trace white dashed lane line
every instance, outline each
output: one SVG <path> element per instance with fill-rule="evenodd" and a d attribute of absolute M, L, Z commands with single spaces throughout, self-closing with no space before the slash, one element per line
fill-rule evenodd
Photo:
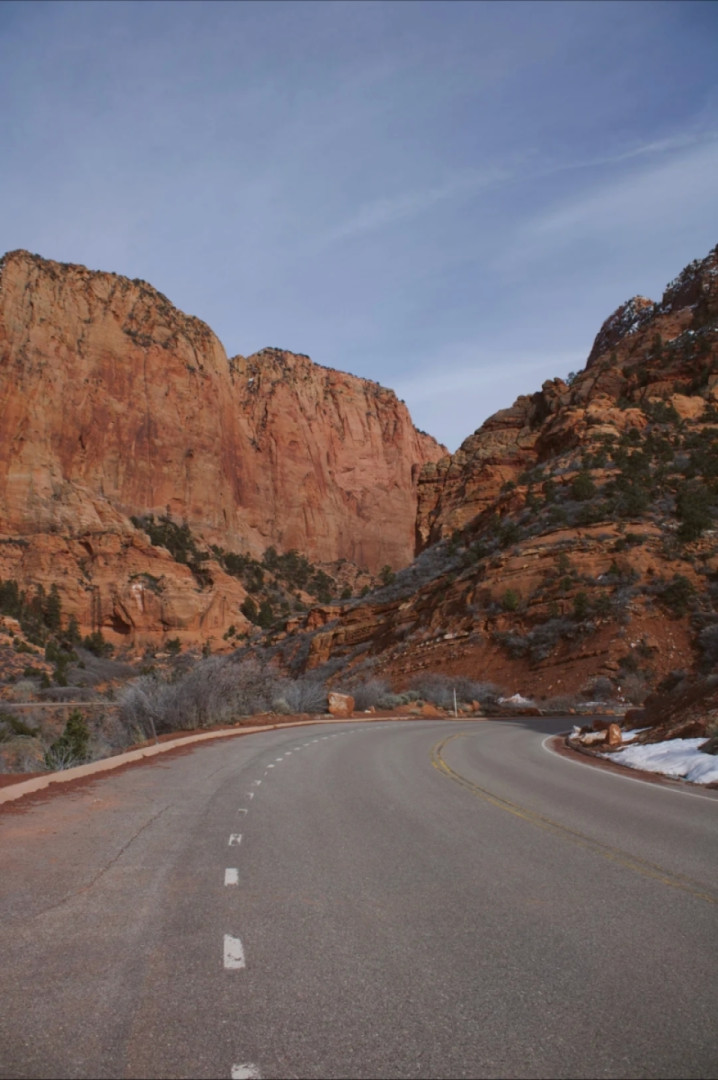
<path fill-rule="evenodd" d="M 223 957 L 224 968 L 230 970 L 246 968 L 246 962 L 241 939 L 232 935 L 224 934 Z M 233 1063 L 230 1073 L 231 1080 L 261 1080 L 261 1071 L 255 1063 Z M 295 752 L 317 743 L 344 734 L 356 733 L 357 729 L 339 732 L 313 739 L 292 748 L 267 765 L 264 776 L 268 775 L 269 770 Z M 226 868 L 224 874 L 224 886 L 239 886 L 239 868 Z M 229 835 L 228 846 L 240 846 L 243 834 L 233 833 Z M 236 814 L 243 815 L 248 813 L 248 808 L 239 807 Z M 262 782 L 261 778 L 251 781 L 252 787 L 258 787 Z M 255 791 L 247 792 L 246 798 L 253 799 Z"/>
<path fill-rule="evenodd" d="M 226 933 L 223 940 L 223 967 L 228 970 L 245 969 L 246 963 L 243 946 L 240 938 Z M 261 1080 L 261 1071 L 254 1063 L 238 1063 L 231 1066 L 231 1080 Z M 264 777 L 279 763 L 292 754 L 313 744 L 351 732 L 345 731 L 319 737 L 298 745 L 287 751 L 266 766 Z M 239 868 L 229 867 L 224 870 L 224 886 L 239 886 Z M 227 846 L 236 847 L 242 843 L 242 834 L 231 832 Z M 238 815 L 246 815 L 249 809 L 241 807 L 236 810 Z M 252 787 L 258 787 L 262 782 L 261 778 L 251 781 Z M 246 799 L 253 799 L 255 792 L 251 791 L 246 794 Z"/>
<path fill-rule="evenodd" d="M 243 969 L 246 965 L 243 947 L 240 938 L 225 934 L 224 937 L 224 965 L 225 969 Z"/>
<path fill-rule="evenodd" d="M 261 1073 L 259 1069 L 255 1064 L 248 1063 L 242 1064 L 233 1064 L 231 1070 L 231 1080 L 261 1080 Z"/>

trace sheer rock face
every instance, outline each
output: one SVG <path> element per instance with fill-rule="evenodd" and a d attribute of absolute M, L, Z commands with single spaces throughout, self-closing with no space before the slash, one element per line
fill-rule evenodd
<path fill-rule="evenodd" d="M 242 500 L 248 523 L 264 536 L 263 546 L 276 541 L 284 550 L 295 548 L 316 559 L 330 560 L 342 557 L 373 570 L 406 565 L 413 555 L 417 473 L 424 462 L 440 456 L 444 448 L 413 427 L 407 409 L 392 392 L 375 383 L 313 364 L 309 357 L 267 348 L 249 358 L 235 357 L 231 362 L 238 410 L 247 426 L 252 453 L 242 462 L 248 481 L 243 485 Z"/>
<path fill-rule="evenodd" d="M 97 560 L 85 553 L 82 570 L 73 546 L 84 537 L 116 537 L 115 552 L 105 567 L 100 624 L 109 629 L 123 621 L 121 591 L 129 587 L 129 557 L 155 559 L 157 551 L 138 538 L 129 516 L 152 514 L 187 522 L 197 538 L 258 556 L 271 544 L 282 550 L 296 548 L 313 561 L 351 560 L 375 571 L 384 565 L 403 566 L 413 557 L 417 470 L 445 449 L 415 429 L 405 407 L 389 389 L 316 365 L 306 357 L 272 349 L 228 360 L 221 342 L 201 320 L 183 314 L 147 283 L 14 251 L 0 259 L 0 534 L 7 539 L 23 538 L 38 553 L 51 551 L 59 536 L 66 547 L 55 568 L 39 558 L 34 576 L 27 559 L 11 558 L 12 544 L 0 562 L 0 575 L 15 576 L 26 584 L 52 584 L 54 570 L 63 566 L 66 609 L 88 626 L 86 592 L 96 586 Z M 227 608 L 226 624 L 244 622 L 235 609 L 245 590 L 215 569 L 215 596 L 194 587 L 188 570 L 172 562 L 164 574 L 190 590 L 167 625 L 201 635 L 208 608 Z M 129 618 L 130 634 L 160 632 L 167 619 L 154 614 L 149 600 L 140 616 Z"/>
<path fill-rule="evenodd" d="M 25 534 L 98 525 L 95 501 L 104 501 L 124 514 L 171 513 L 239 538 L 241 478 L 236 459 L 241 441 L 239 418 L 234 414 L 226 356 L 220 343 L 205 324 L 180 313 L 147 284 L 14 252 L 3 258 L 0 285 L 0 390 L 4 432 L 0 449 L 0 509 L 5 530 Z"/>
<path fill-rule="evenodd" d="M 718 305 L 718 246 L 703 260 L 693 261 L 667 288 L 658 304 L 639 296 L 620 306 L 604 323 L 594 342 L 585 369 L 568 385 L 561 379 L 548 380 L 537 393 L 519 397 L 512 407 L 495 413 L 451 455 L 425 465 L 419 476 L 419 502 L 417 516 L 417 551 L 463 527 L 495 502 L 504 483 L 516 483 L 521 473 L 543 463 L 562 450 L 589 445 L 605 435 L 619 436 L 631 427 L 644 428 L 647 423 L 639 405 L 652 399 L 669 400 L 677 410 L 703 410 L 706 399 L 685 393 L 704 367 L 710 367 Z M 633 406 L 626 408 L 625 391 L 636 380 L 643 384 Z M 711 398 L 718 401 L 718 374 L 707 375 Z M 687 389 L 676 395 L 676 385 L 683 381 Z"/>

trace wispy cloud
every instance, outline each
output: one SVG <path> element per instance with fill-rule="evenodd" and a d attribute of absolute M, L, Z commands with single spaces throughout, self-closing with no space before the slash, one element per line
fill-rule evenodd
<path fill-rule="evenodd" d="M 677 209 L 683 215 L 687 209 L 696 209 L 696 200 L 716 207 L 716 179 L 718 172 L 718 141 L 691 145 L 688 152 L 640 171 L 606 183 L 573 200 L 566 205 L 538 217 L 529 227 L 533 236 L 570 233 L 575 236 L 575 229 L 590 232 L 603 229 L 609 221 L 613 228 L 627 226 L 632 228 L 650 223 L 655 229 L 664 217 L 672 217 Z"/>
<path fill-rule="evenodd" d="M 536 392 L 547 379 L 566 376 L 569 371 L 582 369 L 585 359 L 585 349 L 551 351 L 547 350 L 524 351 L 493 349 L 483 341 L 474 345 L 469 343 L 442 350 L 432 357 L 424 357 L 418 370 L 394 378 L 393 385 L 396 392 L 407 404 L 415 424 L 428 430 L 453 451 L 463 439 L 497 411 L 511 406 L 520 394 Z"/>
<path fill-rule="evenodd" d="M 596 169 L 608 165 L 620 165 L 633 160 L 673 155 L 682 150 L 712 153 L 718 148 L 718 132 L 704 132 L 676 135 L 632 146 L 620 151 L 581 160 L 543 164 L 530 160 L 527 154 L 522 161 L 513 160 L 482 170 L 467 170 L 443 183 L 402 192 L 398 194 L 369 201 L 360 206 L 353 214 L 326 232 L 319 241 L 321 247 L 377 231 L 429 212 L 440 204 L 464 197 L 473 197 L 504 182 L 519 179 L 525 181 L 578 170 Z M 647 175 L 643 180 L 639 177 L 625 182 L 611 182 L 607 191 L 586 197 L 584 211 L 582 199 L 577 200 L 570 210 L 565 209 L 534 222 L 532 228 L 537 232 L 551 228 L 552 217 L 558 223 L 564 215 L 567 221 L 573 216 L 582 217 L 599 207 L 601 200 L 616 201 L 630 194 L 633 188 L 652 183 L 653 175 Z M 674 166 L 680 170 L 686 166 L 681 160 Z M 667 166 L 658 165 L 659 171 Z"/>
<path fill-rule="evenodd" d="M 498 167 L 485 170 L 469 170 L 441 184 L 402 192 L 394 196 L 372 200 L 359 207 L 356 212 L 326 233 L 321 242 L 328 245 L 389 227 L 399 222 L 422 215 L 440 204 L 468 195 L 473 195 L 510 177 L 509 168 Z"/>
<path fill-rule="evenodd" d="M 495 270 L 508 274 L 541 261 L 553 260 L 564 247 L 581 243 L 586 261 L 590 260 L 592 246 L 608 243 L 626 248 L 643 243 L 653 243 L 659 233 L 678 245 L 684 237 L 706 236 L 709 240 L 718 230 L 718 202 L 715 197 L 718 172 L 718 138 L 707 139 L 667 139 L 635 148 L 618 156 L 621 161 L 648 159 L 647 164 L 605 178 L 518 221 L 504 249 L 495 261 Z"/>
<path fill-rule="evenodd" d="M 624 150 L 581 160 L 565 162 L 549 168 L 543 175 L 577 169 L 596 168 L 607 165 L 620 164 L 634 159 L 666 154 L 687 148 L 714 142 L 718 139 L 718 131 L 684 133 L 635 145 Z"/>

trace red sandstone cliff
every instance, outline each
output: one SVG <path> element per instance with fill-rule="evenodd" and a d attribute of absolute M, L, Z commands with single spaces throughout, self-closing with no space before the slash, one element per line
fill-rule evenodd
<path fill-rule="evenodd" d="M 180 629 L 197 637 L 243 619 L 236 612 L 245 590 L 214 566 L 210 591 L 200 589 L 187 568 L 170 562 L 162 567 L 167 584 L 164 606 L 150 593 L 138 600 L 140 574 L 158 577 L 155 563 L 165 557 L 129 521 L 130 515 L 166 515 L 189 526 L 206 543 L 258 555 L 268 546 L 298 549 L 313 561 L 352 560 L 375 571 L 385 564 L 404 566 L 413 555 L 417 470 L 444 449 L 414 428 L 405 407 L 392 392 L 370 382 L 314 365 L 309 358 L 275 350 L 229 360 L 220 342 L 204 322 L 182 313 L 147 283 L 14 251 L 0 261 L 0 416 L 0 576 L 17 578 L 23 585 L 58 583 L 67 612 L 76 613 L 83 628 L 98 625 L 132 638 Z"/>
<path fill-rule="evenodd" d="M 239 356 L 230 361 L 235 399 L 251 449 L 242 459 L 242 504 L 245 522 L 262 537 L 262 547 L 275 542 L 285 550 L 297 548 L 316 561 L 343 558 L 377 572 L 385 563 L 395 568 L 408 564 L 414 553 L 414 524 L 417 500 L 416 481 L 421 465 L 440 456 L 443 450 L 435 440 L 414 428 L 405 405 L 381 385 L 315 364 L 307 357 L 276 349 L 266 349 L 245 359 Z"/>
<path fill-rule="evenodd" d="M 417 534 L 421 555 L 390 588 L 342 608 L 315 608 L 305 623 L 313 636 L 302 652 L 311 668 L 331 657 L 374 662 L 374 670 L 400 684 L 427 670 L 493 681 L 507 690 L 546 696 L 592 688 L 597 678 L 635 699 L 675 669 L 707 671 L 718 659 L 718 251 L 716 247 L 704 260 L 690 264 L 668 288 L 659 304 L 635 297 L 607 319 L 596 338 L 585 369 L 569 381 L 555 379 L 488 419 L 453 455 L 426 465 L 420 474 Z"/>
<path fill-rule="evenodd" d="M 538 393 L 520 396 L 511 407 L 495 413 L 451 455 L 429 463 L 420 471 L 417 522 L 417 550 L 462 527 L 493 505 L 503 485 L 515 483 L 524 471 L 542 464 L 560 451 L 587 445 L 606 437 L 617 437 L 632 427 L 645 428 L 647 420 L 640 406 L 651 400 L 670 400 L 681 415 L 699 416 L 707 400 L 718 401 L 718 372 L 714 371 L 715 323 L 718 313 L 718 247 L 703 260 L 691 263 L 667 288 L 659 304 L 638 296 L 622 305 L 605 321 L 594 342 L 584 370 L 568 386 L 561 378 L 547 381 Z M 705 394 L 696 398 L 692 389 L 705 376 Z"/>

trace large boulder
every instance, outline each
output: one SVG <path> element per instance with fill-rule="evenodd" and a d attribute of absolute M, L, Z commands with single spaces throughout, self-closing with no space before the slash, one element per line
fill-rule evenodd
<path fill-rule="evenodd" d="M 338 718 L 346 718 L 352 716 L 354 709 L 354 698 L 350 695 L 335 692 L 331 692 L 328 696 L 328 708 L 331 715 Z"/>

